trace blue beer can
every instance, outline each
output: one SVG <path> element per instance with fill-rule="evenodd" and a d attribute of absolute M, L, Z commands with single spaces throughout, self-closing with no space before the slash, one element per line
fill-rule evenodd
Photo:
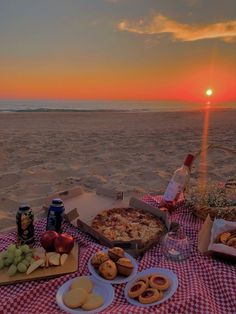
<path fill-rule="evenodd" d="M 53 230 L 59 233 L 62 233 L 63 224 L 64 220 L 64 212 L 65 210 L 64 205 L 62 200 L 58 198 L 54 199 L 53 198 L 51 205 L 49 206 L 47 218 L 47 223 L 46 230 Z"/>

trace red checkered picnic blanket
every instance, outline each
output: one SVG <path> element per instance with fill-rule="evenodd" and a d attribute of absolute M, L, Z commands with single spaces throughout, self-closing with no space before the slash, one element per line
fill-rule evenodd
<path fill-rule="evenodd" d="M 124 313 L 159 313 L 163 314 L 178 313 L 193 313 L 198 314 L 202 313 L 227 314 L 236 314 L 236 266 L 231 262 L 216 259 L 199 254 L 197 250 L 197 234 L 201 225 L 199 218 L 193 217 L 183 205 L 170 215 L 170 221 L 178 221 L 192 242 L 192 252 L 190 256 L 187 260 L 180 262 L 176 262 L 165 259 L 161 252 L 160 245 L 157 245 L 145 253 L 143 257 L 138 259 L 139 265 L 139 271 L 152 267 L 158 267 L 167 268 L 171 270 L 177 275 L 179 284 L 178 289 L 171 299 L 158 306 L 154 306 L 147 308 L 142 308 L 134 306 L 128 303 L 124 296 L 124 290 L 125 284 L 118 285 L 114 285 L 115 293 L 115 297 L 113 302 L 103 313 L 117 314 Z M 65 282 L 70 279 L 79 275 L 88 275 L 88 269 L 87 264 L 91 255 L 101 248 L 101 245 L 97 244 L 95 240 L 79 231 L 72 225 L 66 223 L 64 231 L 74 236 L 80 246 L 79 261 L 79 268 L 77 272 L 52 279 L 33 281 L 0 287 L 0 314 L 29 314 L 38 313 L 42 314 L 46 313 L 55 314 L 63 313 L 57 305 L 55 297 L 58 288 Z M 15 241 L 16 233 L 8 233 L 10 234 L 0 235 L 0 250 L 4 249 L 7 245 Z M 36 234 L 37 240 L 45 230 L 45 218 L 35 222 Z M 157 198 L 146 196 L 143 200 L 153 205 L 157 205 Z"/>

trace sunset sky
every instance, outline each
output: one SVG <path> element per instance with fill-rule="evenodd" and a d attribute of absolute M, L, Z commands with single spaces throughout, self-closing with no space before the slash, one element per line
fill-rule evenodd
<path fill-rule="evenodd" d="M 217 102 L 236 101 L 236 0 L 66 0 L 0 0 L 0 99 L 93 99 L 178 100 L 201 101 L 207 98 L 205 92 L 208 87 L 214 89 L 211 98 Z"/>

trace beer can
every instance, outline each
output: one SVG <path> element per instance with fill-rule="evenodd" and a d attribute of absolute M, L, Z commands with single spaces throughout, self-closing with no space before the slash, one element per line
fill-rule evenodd
<path fill-rule="evenodd" d="M 53 230 L 59 233 L 62 233 L 63 224 L 64 220 L 64 212 L 65 210 L 63 202 L 61 199 L 57 198 L 58 199 L 53 199 L 51 205 L 49 206 L 47 218 L 47 224 L 46 229 L 49 230 Z"/>
<path fill-rule="evenodd" d="M 34 241 L 34 215 L 32 210 L 30 206 L 28 205 L 21 205 L 18 210 L 16 216 L 17 232 L 18 244 L 22 245 L 23 244 L 32 244 Z"/>

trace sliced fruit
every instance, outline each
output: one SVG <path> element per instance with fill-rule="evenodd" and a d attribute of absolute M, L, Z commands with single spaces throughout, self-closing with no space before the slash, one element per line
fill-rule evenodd
<path fill-rule="evenodd" d="M 50 255 L 48 261 L 49 259 L 49 265 L 53 265 L 56 266 L 60 265 L 60 255 L 59 253 L 55 253 Z"/>
<path fill-rule="evenodd" d="M 29 267 L 26 273 L 28 275 L 34 271 L 38 268 L 44 263 L 44 259 L 39 259 L 41 260 L 38 260 L 32 263 Z"/>
<path fill-rule="evenodd" d="M 63 266 L 66 261 L 68 257 L 68 254 L 65 254 L 65 253 L 61 255 L 60 258 L 60 265 L 62 265 Z"/>

